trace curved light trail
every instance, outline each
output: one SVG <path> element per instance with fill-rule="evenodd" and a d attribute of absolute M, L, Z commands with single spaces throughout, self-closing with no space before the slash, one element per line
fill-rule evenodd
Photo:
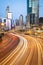
<path fill-rule="evenodd" d="M 10 52 L 12 53 L 8 52 L 10 53 L 4 60 L 0 62 L 0 65 L 43 65 L 43 39 L 36 37 L 34 37 L 26 35 L 21 36 L 17 34 L 10 33 L 10 35 L 11 35 L 19 37 L 20 40 L 19 43 L 15 49 Z"/>

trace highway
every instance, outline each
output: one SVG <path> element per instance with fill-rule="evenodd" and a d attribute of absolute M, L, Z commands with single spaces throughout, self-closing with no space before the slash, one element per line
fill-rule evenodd
<path fill-rule="evenodd" d="M 42 52 L 43 52 L 43 50 L 41 44 L 43 44 L 41 40 L 38 40 L 37 38 L 34 37 L 31 37 L 31 36 L 26 36 L 26 37 L 29 41 L 32 48 L 32 45 L 33 45 L 34 50 L 31 48 L 32 51 L 31 50 L 29 55 L 27 59 L 25 65 L 43 65 L 43 59 L 42 56 L 43 55 Z M 33 56 L 31 52 L 33 51 Z M 31 44 L 33 44 L 31 45 Z M 41 43 L 40 42 L 41 42 Z"/>
<path fill-rule="evenodd" d="M 10 35 L 15 36 L 17 36 L 19 39 L 20 40 L 18 44 L 15 48 L 16 49 L 13 49 L 10 53 L 9 51 L 9 55 L 4 59 L 0 62 L 0 65 L 43 65 L 43 37 L 42 39 L 37 37 L 32 36 L 34 37 L 26 35 L 22 35 L 10 33 Z"/>
<path fill-rule="evenodd" d="M 3 37 L 4 41 L 3 39 L 2 43 L 0 43 L 0 62 L 8 55 L 10 54 L 13 49 L 16 49 L 14 48 L 18 45 L 19 39 L 17 36 L 12 36 L 14 35 L 7 34 L 5 38 L 5 36 Z"/>
<path fill-rule="evenodd" d="M 27 47 L 27 40 L 26 40 L 22 37 L 18 35 L 15 36 L 18 36 L 20 39 L 20 41 L 17 47 L 18 48 L 16 48 L 11 52 L 9 56 L 4 59 L 0 64 L 1 65 L 11 65 L 9 64 L 13 65 L 14 62 L 15 63 L 17 60 L 19 61 L 21 59 L 24 54 Z M 19 57 L 21 58 L 19 60 L 18 59 Z M 13 63 L 12 62 L 10 61 L 13 61 Z M 12 33 L 12 35 L 13 35 L 13 34 Z M 26 42 L 26 43 L 25 44 L 25 42 Z M 24 51 L 24 52 L 23 53 L 23 51 Z"/>

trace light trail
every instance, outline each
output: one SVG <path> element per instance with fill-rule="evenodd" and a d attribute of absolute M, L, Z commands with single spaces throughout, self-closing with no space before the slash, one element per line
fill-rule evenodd
<path fill-rule="evenodd" d="M 18 56 L 19 57 L 19 55 L 21 55 L 21 53 L 23 52 L 23 49 L 25 50 L 26 47 L 27 47 L 27 43 L 24 43 L 28 41 L 24 41 L 25 39 L 22 37 L 18 35 L 15 35 L 18 36 L 20 38 L 20 41 L 17 47 L 14 51 L 12 51 L 12 53 L 6 58 L 1 62 L 1 65 L 5 65 L 6 64 L 7 65 L 8 62 L 13 59 L 13 57 L 16 55 L 16 53 L 19 53 Z M 21 52 L 19 53 L 19 51 Z M 22 49 L 20 50 L 20 49 Z M 13 35 L 13 34 L 12 34 Z M 26 47 L 25 46 L 26 46 Z M 24 51 L 25 52 L 25 51 Z M 16 60 L 16 59 L 15 59 Z"/>
<path fill-rule="evenodd" d="M 0 65 L 43 65 L 43 42 L 41 41 L 42 39 L 30 36 L 26 35 L 21 35 L 21 36 L 17 34 L 10 33 L 11 35 L 19 37 L 20 41 L 17 47 L 12 51 L 10 55 L 9 55 L 2 61 Z"/>

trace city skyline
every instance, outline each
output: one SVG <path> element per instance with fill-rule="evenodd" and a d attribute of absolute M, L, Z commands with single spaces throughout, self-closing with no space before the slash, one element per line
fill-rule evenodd
<path fill-rule="evenodd" d="M 19 17 L 21 13 L 24 17 L 24 19 L 27 14 L 27 0 L 23 1 L 24 0 L 8 0 L 10 1 L 7 0 L 3 1 L 5 0 L 1 0 L 0 3 L 0 17 L 3 17 L 1 18 L 6 17 L 6 7 L 9 6 L 10 8 L 10 10 L 13 14 L 13 19 L 19 18 Z M 40 0 L 39 5 L 40 3 L 39 7 L 40 5 L 39 11 L 40 9 L 39 13 L 39 17 L 43 17 L 43 12 L 42 14 L 43 8 L 43 0 Z"/>

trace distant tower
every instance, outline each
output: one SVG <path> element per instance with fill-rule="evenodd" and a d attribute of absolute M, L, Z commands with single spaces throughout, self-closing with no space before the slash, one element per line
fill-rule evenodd
<path fill-rule="evenodd" d="M 7 6 L 6 11 L 6 17 L 8 17 L 8 12 L 10 12 L 9 6 Z"/>
<path fill-rule="evenodd" d="M 7 6 L 6 11 L 6 27 L 9 31 L 12 27 L 12 12 L 10 12 L 10 10 L 9 6 Z"/>
<path fill-rule="evenodd" d="M 19 20 L 19 25 L 22 30 L 23 28 L 23 15 L 20 15 Z"/>
<path fill-rule="evenodd" d="M 19 20 L 18 19 L 14 20 L 16 21 L 16 26 L 19 26 Z"/>
<path fill-rule="evenodd" d="M 19 20 L 19 25 L 22 26 L 23 24 L 23 15 L 20 15 Z"/>

